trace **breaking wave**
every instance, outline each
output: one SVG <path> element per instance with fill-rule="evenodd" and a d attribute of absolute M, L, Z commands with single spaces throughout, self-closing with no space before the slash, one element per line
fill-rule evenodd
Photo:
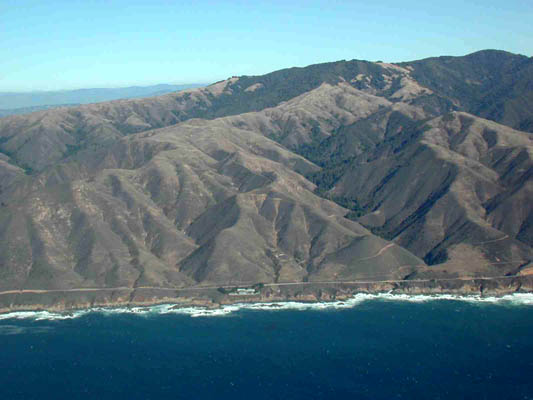
<path fill-rule="evenodd" d="M 212 309 L 203 307 L 184 307 L 174 304 L 166 304 L 150 306 L 105 308 L 101 307 L 65 312 L 33 311 L 22 311 L 0 314 L 0 320 L 19 319 L 29 319 L 37 321 L 48 320 L 65 320 L 77 318 L 90 313 L 99 313 L 104 315 L 127 314 L 134 314 L 143 316 L 173 314 L 188 315 L 192 317 L 222 316 L 231 314 L 241 310 L 261 310 L 265 311 L 282 310 L 327 310 L 352 308 L 364 302 L 373 300 L 422 303 L 433 301 L 457 301 L 473 303 L 481 303 L 508 306 L 533 306 L 533 293 L 516 293 L 499 297 L 493 296 L 443 294 L 435 295 L 416 295 L 387 293 L 373 294 L 355 294 L 352 298 L 342 301 L 320 302 L 299 302 L 295 301 L 281 302 L 247 303 L 238 303 L 230 305 L 224 305 L 219 308 Z"/>

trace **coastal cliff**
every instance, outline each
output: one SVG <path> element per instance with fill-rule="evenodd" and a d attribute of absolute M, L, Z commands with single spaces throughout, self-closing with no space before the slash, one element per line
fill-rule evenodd
<path fill-rule="evenodd" d="M 126 288 L 71 291 L 37 292 L 20 292 L 0 294 L 0 314 L 18 311 L 40 311 L 65 312 L 82 309 L 148 306 L 160 304 L 172 304 L 176 307 L 218 308 L 225 305 L 245 303 L 308 302 L 322 302 L 345 301 L 360 293 L 371 294 L 386 293 L 400 295 L 442 295 L 496 297 L 517 293 L 533 293 L 533 275 L 487 279 L 481 278 L 413 281 L 309 284 L 304 283 L 260 285 L 251 288 L 254 293 L 240 295 L 233 292 L 228 293 L 228 288 L 190 288 L 186 289 L 148 288 L 130 289 Z"/>

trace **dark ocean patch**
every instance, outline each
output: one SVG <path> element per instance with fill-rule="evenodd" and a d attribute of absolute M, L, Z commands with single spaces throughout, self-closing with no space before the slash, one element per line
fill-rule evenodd
<path fill-rule="evenodd" d="M 489 302 L 422 300 L 417 301 L 364 301 L 346 308 L 323 308 L 320 312 L 292 308 L 281 311 L 239 308 L 221 318 L 190 318 L 190 314 L 151 312 L 89 312 L 74 318 L 54 319 L 0 319 L 0 331 L 9 332 L 0 336 L 2 347 L 0 383 L 0 397 L 7 399 L 54 399 L 61 398 L 94 399 L 239 399 L 244 398 L 267 399 L 329 398 L 372 399 L 440 399 L 463 398 L 490 399 L 527 399 L 533 397 L 533 340 L 533 307 Z"/>

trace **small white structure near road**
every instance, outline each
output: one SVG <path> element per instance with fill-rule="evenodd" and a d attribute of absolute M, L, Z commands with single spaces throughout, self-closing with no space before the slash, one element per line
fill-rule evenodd
<path fill-rule="evenodd" d="M 256 289 L 252 288 L 237 288 L 236 290 L 229 293 L 229 295 L 235 296 L 246 295 L 253 295 L 257 294 L 257 293 Z"/>

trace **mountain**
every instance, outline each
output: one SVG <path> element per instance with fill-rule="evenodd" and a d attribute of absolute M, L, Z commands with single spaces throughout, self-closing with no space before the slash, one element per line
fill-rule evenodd
<path fill-rule="evenodd" d="M 137 98 L 155 96 L 186 89 L 203 86 L 203 84 L 173 85 L 165 84 L 159 84 L 150 86 L 136 86 L 120 88 L 97 88 L 70 90 L 54 91 L 18 92 L 0 92 L 0 117 L 31 112 L 58 106 L 74 105 L 109 101 L 118 99 Z"/>
<path fill-rule="evenodd" d="M 512 54 L 495 50 L 477 52 L 463 57 L 443 57 L 427 59 L 399 65 L 413 69 L 412 77 L 422 85 L 448 98 L 460 109 L 475 115 L 495 121 L 519 130 L 533 132 L 533 121 L 531 115 L 531 110 L 533 106 L 533 57 Z"/>
<path fill-rule="evenodd" d="M 0 109 L 0 118 L 12 115 L 27 114 L 38 111 L 61 107 L 75 106 L 79 104 L 59 104 L 57 105 L 49 105 L 37 106 L 25 107 L 10 109 Z"/>
<path fill-rule="evenodd" d="M 0 119 L 0 290 L 68 290 L 86 288 L 181 288 L 307 282 L 381 282 L 516 277 L 530 274 L 533 256 L 533 139 L 527 124 L 533 109 L 528 107 L 531 59 L 503 52 L 486 51 L 463 57 L 444 57 L 399 64 L 344 61 L 278 71 L 264 76 L 233 77 L 209 86 L 150 98 L 123 100 L 42 111 Z"/>

